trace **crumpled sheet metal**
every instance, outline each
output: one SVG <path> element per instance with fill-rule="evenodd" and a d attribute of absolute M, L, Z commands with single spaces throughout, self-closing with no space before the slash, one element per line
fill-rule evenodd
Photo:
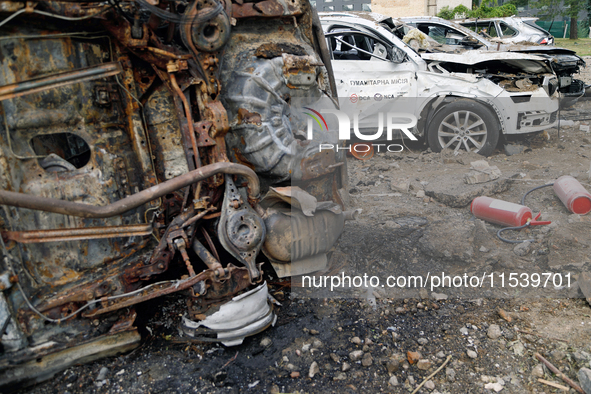
<path fill-rule="evenodd" d="M 269 296 L 266 281 L 257 287 L 247 292 L 235 297 L 230 301 L 220 306 L 218 311 L 210 315 L 205 319 L 198 322 L 191 320 L 184 316 L 182 324 L 184 332 L 190 336 L 199 339 L 199 335 L 194 332 L 203 326 L 216 334 L 216 338 L 223 344 L 227 346 L 233 346 L 240 345 L 246 336 L 250 336 L 262 331 L 271 325 L 275 324 L 277 318 L 272 308 L 267 301 Z"/>
<path fill-rule="evenodd" d="M 289 204 L 291 207 L 301 211 L 306 216 L 314 216 L 314 213 L 318 210 L 328 210 L 336 214 L 342 213 L 342 209 L 340 205 L 330 201 L 322 202 L 319 203 L 315 197 L 296 186 L 290 187 L 271 187 L 269 191 L 263 199 L 265 204 L 271 206 L 278 202 L 283 202 Z"/>

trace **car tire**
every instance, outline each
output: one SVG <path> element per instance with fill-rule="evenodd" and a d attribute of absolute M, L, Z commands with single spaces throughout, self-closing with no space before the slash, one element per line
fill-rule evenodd
<path fill-rule="evenodd" d="M 500 134 L 500 125 L 497 117 L 487 106 L 476 101 L 462 99 L 446 104 L 436 113 L 428 126 L 427 133 L 427 142 L 432 151 L 439 152 L 445 149 L 453 149 L 456 153 L 459 149 L 475 152 L 484 156 L 489 156 L 495 150 Z"/>

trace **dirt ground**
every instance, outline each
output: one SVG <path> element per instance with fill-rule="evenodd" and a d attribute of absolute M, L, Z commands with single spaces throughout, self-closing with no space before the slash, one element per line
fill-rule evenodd
<path fill-rule="evenodd" d="M 591 136 L 587 127 L 591 122 L 591 102 L 586 101 L 562 112 L 561 130 L 508 140 L 510 157 L 502 146 L 486 161 L 501 171 L 499 179 L 475 185 L 466 185 L 463 180 L 474 161 L 483 160 L 482 156 L 432 153 L 420 144 L 410 145 L 400 154 L 382 153 L 367 161 L 349 160 L 351 206 L 364 209 L 358 221 L 348 222 L 332 256 L 332 268 L 350 275 L 373 274 L 378 276 L 444 274 L 455 275 L 508 274 L 559 273 L 563 279 L 571 273 L 570 287 L 564 283 L 535 290 L 533 286 L 473 289 L 445 287 L 391 291 L 367 287 L 343 290 L 338 297 L 312 296 L 307 290 L 269 276 L 270 291 L 280 302 L 277 325 L 235 347 L 196 343 L 180 335 L 176 327 L 185 307 L 182 299 L 174 297 L 139 306 L 152 317 L 141 323 L 144 344 L 133 352 L 68 369 L 47 381 L 21 393 L 221 393 L 256 392 L 285 393 L 411 393 L 429 376 L 419 393 L 543 393 L 566 392 L 538 381 L 542 379 L 568 387 L 533 356 L 539 352 L 576 383 L 579 368 L 591 366 L 591 309 L 577 285 L 578 273 L 589 270 L 591 259 L 591 216 L 571 215 L 549 187 L 538 190 L 527 196 L 526 205 L 553 224 L 533 227 L 505 236 L 514 239 L 534 239 L 526 245 L 501 242 L 495 234 L 501 227 L 475 219 L 468 206 L 475 193 L 482 193 L 498 199 L 518 203 L 526 191 L 570 174 L 591 191 Z M 433 376 L 437 369 L 448 360 L 446 365 Z"/>

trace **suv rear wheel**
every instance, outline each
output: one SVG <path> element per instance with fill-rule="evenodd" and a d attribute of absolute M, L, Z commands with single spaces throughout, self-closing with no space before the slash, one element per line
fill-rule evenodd
<path fill-rule="evenodd" d="M 456 152 L 460 150 L 464 150 L 478 153 L 484 156 L 489 156 L 494 150 L 499 139 L 500 127 L 497 117 L 483 104 L 470 100 L 457 100 L 444 106 L 434 117 L 428 127 L 427 139 L 429 146 L 433 151 L 438 152 L 444 149 L 452 149 Z"/>

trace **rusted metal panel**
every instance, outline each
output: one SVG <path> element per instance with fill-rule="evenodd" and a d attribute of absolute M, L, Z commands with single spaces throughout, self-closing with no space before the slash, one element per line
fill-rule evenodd
<path fill-rule="evenodd" d="M 114 227 L 101 227 L 73 229 L 45 230 L 30 231 L 12 232 L 13 231 L 2 232 L 3 239 L 22 243 L 31 243 L 54 242 L 94 239 L 123 237 L 144 236 L 152 234 L 152 226 L 148 224 Z"/>
<path fill-rule="evenodd" d="M 18 13 L 0 21 L 0 249 L 0 267 L 2 291 L 10 316 L 10 355 L 0 355 L 0 374 L 22 370 L 25 377 L 41 373 L 46 361 L 63 354 L 84 357 L 104 339 L 92 328 L 96 320 L 124 350 L 138 343 L 133 328 L 136 315 L 130 306 L 179 291 L 187 296 L 188 315 L 185 328 L 198 337 L 208 323 L 222 329 L 235 323 L 231 315 L 226 322 L 215 312 L 225 305 L 230 309 L 248 305 L 247 324 L 237 337 L 218 339 L 232 345 L 274 323 L 275 315 L 267 300 L 259 254 L 267 231 L 259 198 L 272 184 L 293 180 L 323 200 L 338 198 L 336 190 L 343 188 L 342 155 L 316 158 L 310 146 L 294 137 L 303 124 L 298 115 L 290 116 L 291 97 L 328 95 L 327 53 L 319 54 L 322 38 L 312 28 L 311 6 L 305 1 L 268 0 L 252 3 L 209 0 L 193 0 L 181 15 L 175 3 L 141 1 L 110 6 L 96 3 L 52 2 L 33 4 L 0 3 L 1 10 Z M 170 279 L 171 265 L 183 266 L 177 278 Z M 43 357 L 42 368 L 31 367 L 30 360 Z M 9 341 L 0 331 L 0 343 Z M 21 23 L 25 15 L 32 24 Z M 64 334 L 73 341 L 63 343 Z"/>
<path fill-rule="evenodd" d="M 41 77 L 34 79 L 6 85 L 0 87 L 0 101 L 25 95 L 40 92 L 45 90 L 58 88 L 66 85 L 118 75 L 122 71 L 119 63 L 107 63 L 99 66 Z"/>
<path fill-rule="evenodd" d="M 258 197 L 260 191 L 258 179 L 255 173 L 248 168 L 232 163 L 219 163 L 200 168 L 145 190 L 106 206 L 99 206 L 88 204 L 83 204 L 49 198 L 32 196 L 31 195 L 0 190 L 0 204 L 11 206 L 75 216 L 91 218 L 107 218 L 120 215 L 174 191 L 176 191 L 201 180 L 220 173 L 239 174 L 249 179 L 249 193 L 252 198 Z"/>
<path fill-rule="evenodd" d="M 303 12 L 299 1 L 295 2 L 287 2 L 280 0 L 264 0 L 259 2 L 238 4 L 234 4 L 232 8 L 232 15 L 234 18 L 265 17 L 298 16 Z"/>

